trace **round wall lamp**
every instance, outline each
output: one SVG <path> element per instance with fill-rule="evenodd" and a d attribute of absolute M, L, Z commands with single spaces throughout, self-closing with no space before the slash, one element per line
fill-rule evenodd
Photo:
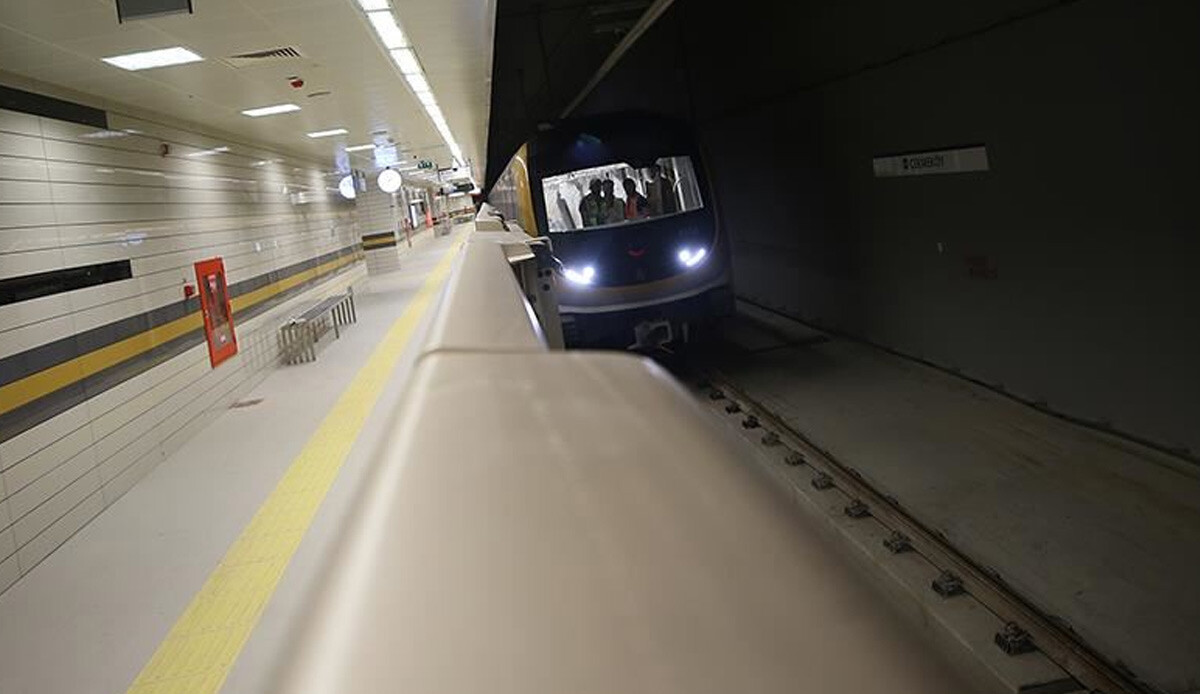
<path fill-rule="evenodd" d="M 398 171 L 388 168 L 380 173 L 377 180 L 380 189 L 385 193 L 392 194 L 398 191 L 402 184 L 402 176 Z"/>
<path fill-rule="evenodd" d="M 342 197 L 348 200 L 352 200 L 356 198 L 356 187 L 353 175 L 346 175 L 339 181 L 338 190 Z"/>

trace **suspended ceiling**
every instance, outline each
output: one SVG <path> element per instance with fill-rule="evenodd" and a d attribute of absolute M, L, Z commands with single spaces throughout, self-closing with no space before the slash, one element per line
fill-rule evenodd
<path fill-rule="evenodd" d="M 0 4 L 0 70 L 97 97 L 105 108 L 119 112 L 132 106 L 205 125 L 244 139 L 332 162 L 340 147 L 367 143 L 386 135 L 411 152 L 445 167 L 451 164 L 451 154 L 353 0 L 193 0 L 195 13 L 118 23 L 114 0 L 3 0 Z M 482 177 L 489 109 L 494 0 L 392 0 L 392 6 L 421 59 L 430 85 L 462 150 Z M 132 73 L 101 62 L 104 57 L 179 45 L 203 55 L 205 61 Z M 241 53 L 293 46 L 303 57 L 235 67 L 223 59 Z M 286 102 L 302 106 L 300 112 L 256 119 L 240 115 L 244 109 Z M 351 131 L 345 136 L 313 140 L 304 133 L 341 127 Z M 355 156 L 355 166 L 370 168 L 369 152 Z M 295 90 L 288 82 L 294 75 L 304 79 L 304 87 Z"/>

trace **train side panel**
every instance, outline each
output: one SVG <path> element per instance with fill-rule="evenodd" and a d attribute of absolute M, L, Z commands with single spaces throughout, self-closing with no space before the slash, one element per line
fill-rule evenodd
<path fill-rule="evenodd" d="M 522 145 L 495 183 L 488 200 L 492 205 L 499 209 L 506 219 L 517 222 L 527 234 L 538 237 L 539 233 L 532 200 L 529 168 L 528 145 Z"/>

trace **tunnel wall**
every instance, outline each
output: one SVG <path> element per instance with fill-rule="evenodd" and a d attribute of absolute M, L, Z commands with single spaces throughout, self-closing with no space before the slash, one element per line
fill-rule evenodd
<path fill-rule="evenodd" d="M 0 592 L 33 567 L 261 378 L 277 362 L 276 329 L 295 306 L 364 276 L 353 207 L 332 202 L 318 166 L 203 131 L 200 127 L 123 109 L 101 113 L 107 124 L 87 124 L 0 108 L 0 281 L 110 261 L 130 260 L 132 278 L 25 300 L 9 295 L 0 307 L 0 574 Z M 195 284 L 194 261 L 222 256 L 234 304 L 239 354 L 211 368 L 195 299 L 184 299 L 183 284 Z M 226 442 L 214 442 L 213 455 L 233 455 Z M 21 83 L 29 91 L 42 87 Z"/>
<path fill-rule="evenodd" d="M 1190 2 L 1135 3 L 1115 1 L 884 4 L 862 0 L 817 8 L 805 3 L 728 11 L 680 2 L 635 47 L 583 107 L 585 112 L 633 107 L 690 117 L 706 147 L 726 227 L 733 236 L 737 295 L 794 317 L 953 370 L 1044 406 L 1168 447 L 1199 451 L 1200 323 L 1195 320 L 1200 283 L 1191 267 L 1197 255 L 1200 92 L 1195 66 L 1200 62 L 1200 6 Z M 877 155 L 985 144 L 992 167 L 987 173 L 875 179 L 871 159 Z"/>

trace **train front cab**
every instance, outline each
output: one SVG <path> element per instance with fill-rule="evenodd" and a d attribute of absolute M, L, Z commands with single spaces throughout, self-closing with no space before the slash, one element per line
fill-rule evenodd
<path fill-rule="evenodd" d="M 564 333 L 570 345 L 620 347 L 688 338 L 695 328 L 732 313 L 728 244 L 721 231 L 701 157 L 686 127 L 675 121 L 642 117 L 613 119 L 544 133 L 530 145 L 531 195 L 539 226 L 551 239 L 555 254 L 562 262 L 558 290 Z M 611 182 L 611 208 L 597 212 L 593 187 L 599 182 L 602 198 L 606 181 Z"/>

